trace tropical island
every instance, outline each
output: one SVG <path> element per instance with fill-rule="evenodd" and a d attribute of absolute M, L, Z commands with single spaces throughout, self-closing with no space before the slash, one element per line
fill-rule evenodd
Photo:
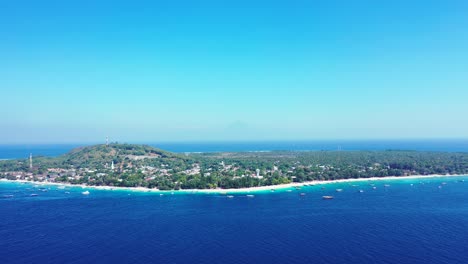
<path fill-rule="evenodd" d="M 91 186 L 142 187 L 158 190 L 205 189 L 223 189 L 244 188 L 316 181 L 327 181 L 347 179 L 360 179 L 393 176 L 430 175 L 436 174 L 443 175 L 468 174 L 468 153 L 411 151 L 403 150 L 373 151 L 295 151 L 200 153 L 173 153 L 145 145 L 111 143 L 77 148 L 64 155 L 57 157 L 32 157 L 28 159 L 0 160 L 0 179 L 56 183 L 79 184 Z"/>

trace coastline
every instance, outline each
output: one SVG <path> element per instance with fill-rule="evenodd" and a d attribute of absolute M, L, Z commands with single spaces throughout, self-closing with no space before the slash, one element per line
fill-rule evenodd
<path fill-rule="evenodd" d="M 71 187 L 94 190 L 123 191 L 127 191 L 151 193 L 190 193 L 213 194 L 244 193 L 250 193 L 270 191 L 283 190 L 299 187 L 321 185 L 337 183 L 366 182 L 393 180 L 418 179 L 426 179 L 446 177 L 468 177 L 466 174 L 450 174 L 446 175 L 436 174 L 430 175 L 421 175 L 399 176 L 372 177 L 370 178 L 355 178 L 332 180 L 312 181 L 297 183 L 292 183 L 276 185 L 230 189 L 191 189 L 169 190 L 152 189 L 144 187 L 125 187 L 103 186 L 93 186 L 91 185 L 49 182 L 43 182 L 20 180 L 16 180 L 0 179 L 0 182 L 6 182 L 27 183 L 48 186 L 60 186 Z"/>

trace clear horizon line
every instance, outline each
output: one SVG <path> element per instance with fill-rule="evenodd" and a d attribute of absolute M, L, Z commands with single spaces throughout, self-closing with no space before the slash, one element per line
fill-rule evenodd
<path fill-rule="evenodd" d="M 203 143 L 207 144 L 226 143 L 264 143 L 287 142 L 295 143 L 296 142 L 347 142 L 368 142 L 391 141 L 464 141 L 468 141 L 468 137 L 426 137 L 415 138 L 413 137 L 406 137 L 404 138 L 341 138 L 307 139 L 272 139 L 264 140 L 260 139 L 238 140 L 233 139 L 225 140 L 182 140 L 140 141 L 134 140 L 124 141 L 110 141 L 111 143 L 128 144 L 184 144 Z M 105 144 L 105 140 L 102 141 L 80 141 L 72 142 L 74 141 L 66 142 L 13 142 L 0 142 L 0 144 L 5 146 L 10 145 L 85 145 Z"/>

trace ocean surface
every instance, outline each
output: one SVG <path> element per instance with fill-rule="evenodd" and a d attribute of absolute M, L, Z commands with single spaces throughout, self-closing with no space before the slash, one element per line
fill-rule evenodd
<path fill-rule="evenodd" d="M 165 150 L 175 152 L 228 152 L 251 151 L 268 151 L 281 150 L 296 151 L 319 150 L 405 150 L 432 151 L 468 152 L 468 139 L 454 139 L 452 140 L 347 140 L 301 141 L 266 141 L 256 142 L 252 141 L 246 142 L 165 142 L 161 143 L 149 142 L 138 142 L 138 144 L 147 144 Z M 0 159 L 27 158 L 31 152 L 36 156 L 57 156 L 66 153 L 72 149 L 83 145 L 81 144 L 58 144 L 36 145 L 26 144 L 24 145 L 0 145 Z"/>
<path fill-rule="evenodd" d="M 234 194 L 233 198 L 218 194 L 180 194 L 139 193 L 130 191 L 113 191 L 86 189 L 76 187 L 61 189 L 56 186 L 40 186 L 0 181 L 0 226 L 0 263 L 211 263 L 229 264 L 234 263 L 348 263 L 443 264 L 468 263 L 468 176 L 421 179 L 374 181 L 375 190 L 368 181 L 356 183 L 341 183 L 306 187 L 300 190 L 255 193 L 255 197 L 248 197 L 244 194 Z M 322 195 L 334 195 L 334 200 L 322 200 Z M 89 190 L 89 195 L 82 195 L 84 190 Z M 343 192 L 335 192 L 336 188 L 342 188 Z"/>

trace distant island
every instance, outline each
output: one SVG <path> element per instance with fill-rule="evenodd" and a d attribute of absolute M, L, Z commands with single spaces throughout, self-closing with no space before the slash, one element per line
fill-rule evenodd
<path fill-rule="evenodd" d="M 468 153 L 406 151 L 402 150 L 374 151 L 281 151 L 259 152 L 199 153 L 179 154 L 165 151 L 145 145 L 111 143 L 77 148 L 66 154 L 58 157 L 31 157 L 26 159 L 6 160 L 0 161 L 0 178 L 11 180 L 19 180 L 75 184 L 84 184 L 89 186 L 142 187 L 161 190 L 202 189 L 223 189 L 244 188 L 306 182 L 393 176 L 464 174 L 468 174 Z"/>

